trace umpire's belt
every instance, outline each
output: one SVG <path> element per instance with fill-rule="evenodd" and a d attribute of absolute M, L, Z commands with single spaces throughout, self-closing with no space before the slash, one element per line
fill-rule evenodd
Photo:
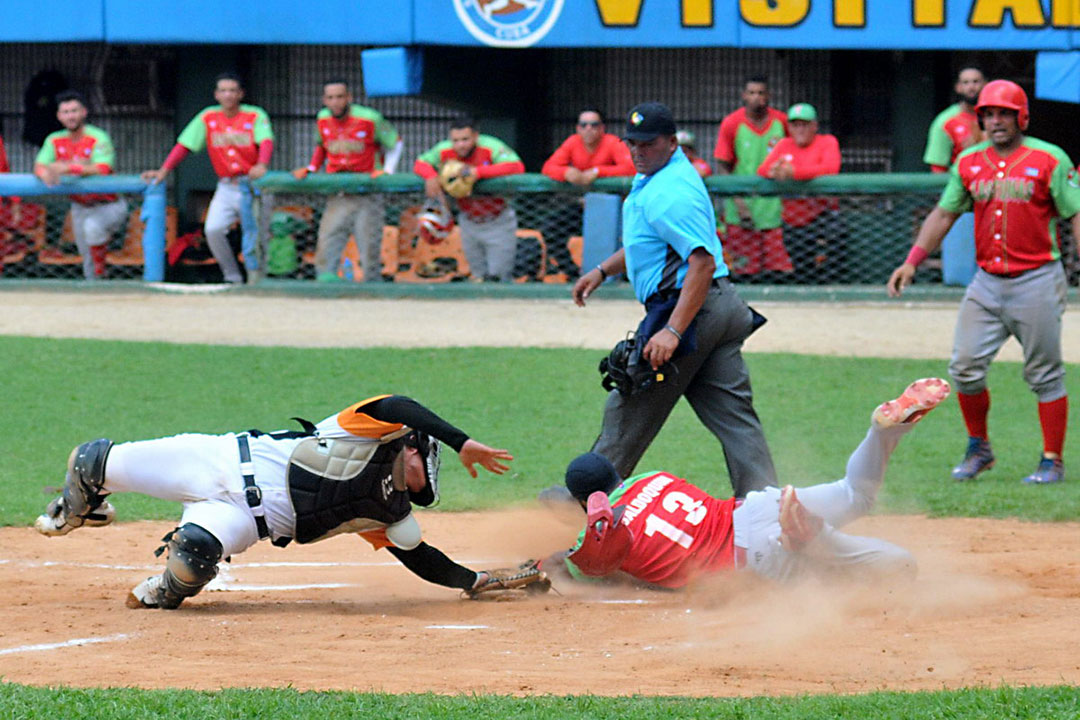
<path fill-rule="evenodd" d="M 251 457 L 248 435 L 244 433 L 236 436 L 238 444 L 240 457 L 240 468 L 244 483 L 244 491 L 247 504 L 251 510 L 255 520 L 260 541 L 270 536 L 262 503 L 262 492 L 255 482 L 254 467 Z"/>

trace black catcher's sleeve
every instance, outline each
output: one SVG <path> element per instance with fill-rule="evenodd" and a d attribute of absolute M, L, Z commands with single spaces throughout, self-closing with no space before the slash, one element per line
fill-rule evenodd
<path fill-rule="evenodd" d="M 456 563 L 439 550 L 422 541 L 416 548 L 407 551 L 393 546 L 387 546 L 387 550 L 415 574 L 430 582 L 448 587 L 469 590 L 475 585 L 477 573 Z"/>
<path fill-rule="evenodd" d="M 428 434 L 451 447 L 455 452 L 459 452 L 464 444 L 470 438 L 465 433 L 450 424 L 430 410 L 408 397 L 397 395 L 392 395 L 361 406 L 355 411 L 365 413 L 375 419 L 383 422 L 403 424 Z"/>

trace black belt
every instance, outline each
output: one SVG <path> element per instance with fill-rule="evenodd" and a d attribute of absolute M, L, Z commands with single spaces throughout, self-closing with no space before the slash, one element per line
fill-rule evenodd
<path fill-rule="evenodd" d="M 241 463 L 240 467 L 244 483 L 244 489 L 246 501 L 254 516 L 260 540 L 270 536 L 262 504 L 262 492 L 255 482 L 254 471 L 247 434 L 239 434 L 237 438 Z"/>
<path fill-rule="evenodd" d="M 646 307 L 651 303 L 656 302 L 663 302 L 678 296 L 681 292 L 683 288 L 670 288 L 663 290 L 659 290 L 645 300 Z M 719 278 L 713 278 L 710 284 L 710 288 L 722 288 L 725 283 L 730 282 L 726 276 Z"/>

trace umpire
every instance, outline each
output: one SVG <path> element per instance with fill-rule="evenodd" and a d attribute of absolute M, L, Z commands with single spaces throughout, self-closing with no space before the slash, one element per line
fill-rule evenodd
<path fill-rule="evenodd" d="M 750 377 L 740 351 L 744 340 L 764 321 L 734 291 L 716 232 L 714 207 L 698 174 L 677 144 L 675 123 L 668 107 L 655 101 L 636 105 L 628 115 L 625 136 L 637 173 L 622 209 L 623 247 L 577 280 L 571 295 L 579 307 L 610 276 L 626 273 L 647 313 L 635 333 L 641 357 L 631 355 L 630 364 L 663 371 L 648 387 L 620 388 L 608 393 L 602 428 L 593 450 L 609 459 L 623 479 L 629 476 L 681 396 L 685 396 L 702 422 L 721 441 L 735 497 L 776 484 L 776 473 L 759 419 L 753 407 Z"/>

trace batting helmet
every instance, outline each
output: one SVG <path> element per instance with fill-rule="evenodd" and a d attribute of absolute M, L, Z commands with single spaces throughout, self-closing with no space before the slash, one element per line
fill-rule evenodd
<path fill-rule="evenodd" d="M 995 80 L 986 84 L 980 93 L 975 107 L 976 113 L 980 114 L 982 109 L 990 107 L 1001 107 L 1014 110 L 1018 113 L 1018 125 L 1021 131 L 1026 130 L 1029 122 L 1029 108 L 1027 94 L 1018 84 L 1007 80 Z"/>
<path fill-rule="evenodd" d="M 440 204 L 429 204 L 424 207 L 417 217 L 418 229 L 421 238 L 432 245 L 436 245 L 444 241 L 451 231 L 454 224 L 453 217 L 447 208 Z"/>

